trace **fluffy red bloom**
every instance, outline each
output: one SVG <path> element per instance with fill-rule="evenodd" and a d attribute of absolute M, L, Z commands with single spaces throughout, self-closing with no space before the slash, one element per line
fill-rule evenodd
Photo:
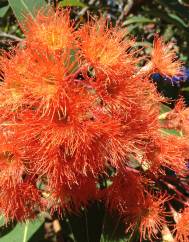
<path fill-rule="evenodd" d="M 44 11 L 39 11 L 35 19 L 27 18 L 25 22 L 24 31 L 27 41 L 26 39 L 26 44 L 28 45 L 32 45 L 36 47 L 40 45 L 41 47 L 42 48 L 46 48 L 54 52 L 59 51 L 61 52 L 71 48 L 73 44 L 74 39 L 73 30 L 74 32 L 73 25 L 70 20 L 70 16 L 69 11 L 57 11 L 55 14 L 53 11 L 49 10 L 46 14 L 45 16 L 43 12 Z"/>
<path fill-rule="evenodd" d="M 164 224 L 166 224 L 165 217 L 166 214 L 163 207 L 164 203 L 169 199 L 165 196 L 160 194 L 155 194 L 159 196 L 159 197 L 154 196 L 150 193 L 145 192 L 144 180 L 138 174 L 131 171 L 126 170 L 125 173 L 120 173 L 114 180 L 113 178 L 113 183 L 110 187 L 106 196 L 109 208 L 112 210 L 118 210 L 127 225 L 127 231 L 131 230 L 135 230 L 139 224 L 139 228 L 141 240 L 147 238 L 151 241 L 157 237 L 157 233 L 161 230 Z"/>
<path fill-rule="evenodd" d="M 189 237 L 189 209 L 187 206 L 182 213 L 180 213 L 178 221 L 176 224 L 175 228 L 176 232 L 176 241 L 180 242 L 184 242 L 188 241 Z"/>
<path fill-rule="evenodd" d="M 164 204 L 168 199 L 162 193 L 157 191 L 156 184 L 151 181 L 166 175 L 166 168 L 175 171 L 179 177 L 185 175 L 186 161 L 188 157 L 188 146 L 185 138 L 165 135 L 162 131 L 162 125 L 159 120 L 159 114 L 162 101 L 166 101 L 157 91 L 153 83 L 149 79 L 149 75 L 155 70 L 169 77 L 180 73 L 180 62 L 174 60 L 176 55 L 167 49 L 160 38 L 155 38 L 152 60 L 148 66 L 149 70 L 141 68 L 137 65 L 141 58 L 137 58 L 136 51 L 132 49 L 133 39 L 129 37 L 125 38 L 125 33 L 117 27 L 108 27 L 106 21 L 102 19 L 89 22 L 76 31 L 70 19 L 68 10 L 53 13 L 49 11 L 46 15 L 39 11 L 35 21 L 27 17 L 24 29 L 26 38 L 22 47 L 13 48 L 12 53 L 4 53 L 1 57 L 1 63 L 0 67 L 3 73 L 4 80 L 0 87 L 0 181 L 0 209 L 7 219 L 24 220 L 35 216 L 35 212 L 43 210 L 45 205 L 51 211 L 65 209 L 79 211 L 80 206 L 87 206 L 90 200 L 100 199 L 105 202 L 110 211 L 114 210 L 118 212 L 129 229 L 134 229 L 138 224 L 141 238 L 153 240 L 165 222 Z M 101 190 L 101 181 L 99 177 L 111 181 L 111 185 Z"/>
<path fill-rule="evenodd" d="M 147 237 L 150 241 L 154 241 L 154 238 L 157 238 L 157 234 L 161 231 L 166 222 L 165 216 L 169 215 L 165 212 L 164 203 L 168 201 L 168 197 L 164 195 L 158 194 L 156 196 L 152 196 L 152 194 L 147 194 L 144 205 L 141 209 L 141 215 L 139 228 L 141 239 L 147 239 Z"/>
<path fill-rule="evenodd" d="M 177 59 L 175 52 L 172 50 L 170 50 L 169 46 L 163 43 L 163 41 L 161 37 L 155 37 L 154 42 L 154 44 L 152 52 L 152 58 L 151 60 L 154 71 L 166 76 L 171 77 L 182 74 L 181 67 L 181 62 L 178 60 Z"/>
<path fill-rule="evenodd" d="M 127 169 L 129 170 L 122 170 L 119 174 L 119 175 L 114 177 L 112 180 L 113 184 L 107 189 L 106 197 L 105 197 L 107 205 L 110 211 L 114 210 L 118 210 L 123 217 L 127 212 L 128 216 L 128 219 L 132 219 L 138 212 L 144 201 L 144 186 L 143 181 L 138 172 L 132 172 L 134 171 Z"/>
<path fill-rule="evenodd" d="M 7 93 L 10 97 L 4 104 L 12 105 L 14 110 L 16 105 L 20 107 L 20 106 L 27 105 L 31 107 L 29 108 L 36 109 L 42 116 L 49 115 L 53 118 L 54 114 L 66 116 L 66 102 L 68 102 L 69 95 L 71 91 L 68 87 L 69 84 L 67 76 L 71 75 L 71 71 L 73 67 L 73 63 L 69 63 L 68 57 L 67 58 L 68 52 L 62 54 L 61 58 L 55 55 L 53 61 L 51 58 L 49 52 L 45 53 L 35 53 L 35 50 L 29 49 L 30 50 L 22 51 L 18 50 L 16 56 L 8 60 L 4 63 L 3 69 L 5 73 L 3 88 Z M 26 58 L 30 63 L 22 63 Z M 21 68 L 17 68 L 17 65 L 22 66 Z M 65 65 L 61 64 L 65 62 Z"/>
<path fill-rule="evenodd" d="M 167 114 L 164 121 L 163 119 L 163 127 L 170 129 L 174 129 L 180 131 L 180 133 L 187 137 L 188 139 L 189 133 L 189 112 L 189 108 L 187 107 L 186 106 L 183 99 L 181 99 L 183 98 L 179 99 L 174 108 L 174 109 L 167 113 Z"/>
<path fill-rule="evenodd" d="M 0 196 L 1 194 L 0 203 L 0 210 L 3 215 L 4 215 L 6 220 L 12 220 L 24 221 L 29 218 L 31 218 L 30 219 L 35 217 L 38 210 L 42 208 L 41 203 L 41 198 L 40 193 L 35 187 L 33 184 L 26 182 L 21 182 L 16 184 L 12 184 L 11 182 L 7 183 L 3 182 L 5 183 L 1 183 L 1 189 Z"/>
<path fill-rule="evenodd" d="M 1 144 L 0 151 L 0 204 L 0 210 L 4 215 L 6 220 L 26 220 L 24 219 L 35 217 L 36 209 L 39 209 L 41 206 L 40 197 L 40 193 L 35 186 L 35 180 L 33 185 L 33 180 L 27 181 L 22 177 L 26 176 L 26 171 L 24 166 L 24 162 L 22 160 L 20 155 L 17 150 L 18 147 L 14 147 L 9 144 L 5 145 Z"/>
<path fill-rule="evenodd" d="M 127 77 L 133 73 L 135 69 L 135 64 L 138 60 L 133 57 L 133 51 L 129 52 L 130 49 L 134 42 L 133 40 L 128 39 L 124 40 L 125 36 L 125 32 L 117 27 L 118 28 L 109 28 L 105 20 L 101 19 L 97 21 L 87 23 L 80 29 L 78 33 L 80 49 L 80 54 L 86 64 L 95 69 L 98 73 L 102 73 L 106 75 L 113 75 L 127 76 Z"/>
<path fill-rule="evenodd" d="M 0 67 L 3 74 L 4 79 L 4 83 L 3 81 L 0 86 L 1 94 L 1 105 L 0 109 L 2 110 L 1 115 L 2 116 L 6 116 L 7 112 L 6 113 L 7 110 L 10 114 L 10 110 L 15 111 L 19 109 L 20 107 L 24 102 L 25 91 L 26 87 L 23 86 L 23 82 L 25 81 L 26 75 L 29 71 L 30 59 L 28 55 L 25 51 L 19 49 L 15 49 L 16 53 L 17 52 L 16 56 L 13 50 L 12 53 L 4 53 L 0 58 L 1 64 L 0 62 Z"/>
<path fill-rule="evenodd" d="M 90 201 L 94 201 L 100 199 L 102 195 L 102 192 L 98 189 L 97 188 L 97 179 L 92 176 L 84 176 L 80 174 L 79 176 L 78 174 L 78 182 L 73 184 L 61 183 L 60 182 L 59 187 L 51 186 L 47 187 L 48 190 L 50 195 L 49 198 L 49 204 L 52 212 L 60 209 L 61 212 L 62 208 L 63 208 L 70 212 L 79 212 L 81 208 L 81 206 L 87 206 Z"/>
<path fill-rule="evenodd" d="M 106 197 L 109 209 L 114 210 L 118 210 L 127 225 L 127 231 L 134 230 L 139 226 L 139 229 L 141 241 L 147 238 L 151 241 L 155 238 L 157 238 L 157 234 L 162 228 L 164 224 L 166 224 L 165 216 L 167 215 L 163 208 L 164 204 L 168 199 L 165 195 L 157 194 L 152 195 L 151 193 L 145 191 L 145 181 L 139 175 L 137 172 L 130 171 L 125 170 L 125 172 L 122 171 L 119 175 L 112 180 L 113 183 L 108 190 Z"/>
<path fill-rule="evenodd" d="M 113 120 L 104 115 L 102 120 L 100 117 L 93 116 L 97 119 L 95 122 L 86 116 L 82 117 L 81 109 L 77 110 L 75 105 L 79 106 L 79 102 L 72 105 L 71 110 L 67 109 L 68 118 L 63 121 L 54 119 L 44 118 L 39 120 L 35 120 L 37 115 L 33 115 L 33 118 L 27 119 L 28 113 L 26 113 L 27 116 L 22 116 L 26 123 L 23 123 L 23 127 L 22 131 L 25 135 L 26 140 L 22 140 L 23 144 L 27 144 L 25 150 L 27 159 L 31 160 L 32 165 L 31 168 L 33 172 L 39 175 L 43 175 L 46 174 L 54 180 L 54 185 L 56 180 L 59 180 L 61 176 L 63 180 L 78 182 L 74 178 L 76 173 L 89 174 L 87 173 L 92 171 L 93 175 L 102 170 L 106 166 L 107 162 L 117 167 L 124 161 L 127 141 L 123 139 L 120 123 Z M 27 126 L 30 121 L 30 130 Z M 123 145 L 120 147 L 121 140 Z"/>
<path fill-rule="evenodd" d="M 187 141 L 186 139 L 177 137 L 173 135 L 161 137 L 155 137 L 151 139 L 148 143 L 145 148 L 145 154 L 143 162 L 144 162 L 147 167 L 150 171 L 155 172 L 158 170 L 158 172 L 160 172 L 162 167 L 166 167 L 173 170 L 174 171 L 179 174 L 184 174 L 187 170 L 186 162 L 187 162 L 185 158 L 187 156 L 188 150 L 188 146 Z"/>

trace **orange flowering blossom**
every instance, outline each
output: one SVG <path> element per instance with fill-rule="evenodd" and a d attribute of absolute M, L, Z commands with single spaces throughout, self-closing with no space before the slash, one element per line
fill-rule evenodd
<path fill-rule="evenodd" d="M 89 21 L 77 30 L 70 19 L 68 10 L 45 14 L 40 11 L 35 20 L 27 19 L 24 30 L 25 38 L 21 46 L 13 48 L 11 52 L 3 53 L 0 58 L 0 67 L 4 76 L 4 80 L 1 84 L 0 101 L 0 133 L 0 210 L 4 215 L 7 221 L 12 220 L 24 221 L 35 217 L 38 211 L 62 209 L 69 211 L 76 211 L 82 206 L 86 206 L 92 200 L 99 200 L 104 202 L 109 211 L 118 211 L 126 226 L 126 232 L 135 230 L 138 225 L 141 240 L 147 238 L 153 241 L 166 224 L 170 211 L 166 209 L 176 195 L 177 190 L 172 189 L 172 196 L 167 195 L 165 185 L 168 171 L 176 174 L 177 179 L 182 178 L 187 175 L 187 161 L 189 148 L 185 136 L 179 137 L 162 132 L 159 117 L 161 103 L 166 101 L 157 91 L 150 78 L 151 74 L 158 72 L 169 77 L 181 74 L 181 64 L 176 58 L 175 53 L 164 44 L 162 39 L 156 36 L 150 60 L 147 56 L 145 66 L 141 67 L 141 60 L 137 51 L 133 49 L 134 39 L 125 35 L 125 31 L 117 27 L 109 27 L 104 19 Z M 176 225 L 172 227 L 178 241 L 188 241 L 189 231 L 189 224 L 184 222 L 189 220 L 189 216 L 186 199 L 182 197 L 183 216 Z M 111 181 L 111 185 L 103 189 L 99 188 L 99 178 L 102 176 Z"/>

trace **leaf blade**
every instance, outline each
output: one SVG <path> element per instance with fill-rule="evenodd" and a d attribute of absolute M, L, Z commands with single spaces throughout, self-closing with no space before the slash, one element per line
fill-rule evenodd
<path fill-rule="evenodd" d="M 82 2 L 79 0 L 62 0 L 59 4 L 59 6 L 64 7 L 86 7 L 86 5 Z"/>
<path fill-rule="evenodd" d="M 3 18 L 7 12 L 9 8 L 9 5 L 5 6 L 0 8 L 0 18 Z"/>
<path fill-rule="evenodd" d="M 2 237 L 1 238 L 1 242 L 5 242 L 9 241 L 14 242 L 19 242 L 17 241 L 25 242 L 29 241 L 36 232 L 42 225 L 44 222 L 44 220 L 42 219 L 36 219 L 35 221 L 23 223 L 18 223 L 15 227 L 14 229 L 13 229 L 8 233 Z"/>
<path fill-rule="evenodd" d="M 47 2 L 46 4 L 45 0 L 37 0 L 39 1 L 33 0 L 8 0 L 9 4 L 11 7 L 19 23 L 20 21 L 20 24 L 23 20 L 25 16 L 30 16 L 34 19 L 37 12 L 38 9 L 46 9 L 47 7 Z"/>

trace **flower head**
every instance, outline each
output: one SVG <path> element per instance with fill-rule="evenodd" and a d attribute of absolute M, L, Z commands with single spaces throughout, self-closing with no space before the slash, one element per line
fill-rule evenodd
<path fill-rule="evenodd" d="M 189 237 L 189 208 L 187 207 L 182 211 L 184 212 L 180 213 L 180 219 L 179 217 L 178 221 L 175 226 L 176 234 L 176 241 L 180 242 L 184 242 L 188 241 Z"/>
<path fill-rule="evenodd" d="M 35 217 L 36 216 L 36 212 L 37 210 L 42 208 L 41 198 L 39 190 L 31 183 L 27 182 L 19 182 L 21 183 L 13 184 L 15 185 L 8 183 L 1 184 L 0 201 L 0 212 L 4 214 L 6 221 L 13 220 L 24 221 L 27 219 L 31 219 Z"/>
<path fill-rule="evenodd" d="M 118 28 L 109 28 L 107 22 L 101 18 L 100 20 L 92 22 L 86 24 L 79 30 L 78 35 L 80 43 L 79 42 L 80 48 L 80 55 L 89 66 L 94 68 L 97 72 L 101 72 L 106 75 L 119 75 L 123 76 L 124 75 L 128 76 L 132 74 L 135 69 L 134 63 L 138 62 L 134 57 L 134 53 L 130 50 L 134 41 L 129 39 L 125 40 L 124 41 L 125 35 L 124 31 Z"/>
<path fill-rule="evenodd" d="M 151 62 L 155 73 L 156 72 L 157 72 L 167 77 L 172 78 L 173 76 L 177 76 L 182 75 L 181 61 L 180 63 L 179 59 L 178 61 L 175 52 L 172 50 L 170 50 L 169 46 L 163 43 L 163 41 L 161 37 L 156 36 L 154 40 L 154 43 L 152 52 L 151 57 L 152 55 Z"/>
<path fill-rule="evenodd" d="M 150 241 L 154 241 L 154 238 L 157 238 L 157 234 L 161 231 L 166 222 L 165 216 L 169 215 L 165 212 L 164 204 L 170 199 L 166 196 L 161 194 L 156 194 L 158 195 L 154 196 L 151 194 L 147 194 L 144 205 L 141 209 L 141 215 L 139 228 L 141 239 L 147 239 L 147 237 Z"/>
<path fill-rule="evenodd" d="M 0 86 L 0 183 L 0 211 L 9 219 L 23 220 L 34 217 L 36 211 L 40 211 L 46 208 L 52 211 L 63 209 L 79 211 L 80 206 L 87 206 L 90 200 L 102 199 L 110 210 L 118 212 L 128 228 L 133 230 L 138 224 L 141 238 L 152 240 L 165 223 L 165 216 L 164 205 L 167 201 L 167 197 L 161 192 L 153 192 L 161 189 L 156 179 L 164 175 L 167 168 L 183 176 L 188 156 L 188 146 L 184 137 L 165 136 L 162 132 L 159 117 L 161 102 L 166 100 L 157 92 L 156 87 L 150 80 L 150 74 L 157 70 L 164 75 L 171 77 L 180 73 L 180 62 L 176 61 L 174 52 L 167 50 L 161 39 L 156 37 L 151 61 L 147 68 L 141 68 L 138 64 L 141 59 L 133 48 L 133 39 L 129 37 L 125 38 L 125 32 L 117 27 L 108 26 L 106 21 L 102 18 L 88 22 L 76 30 L 69 16 L 69 10 L 54 13 L 50 11 L 45 14 L 40 10 L 35 20 L 27 18 L 24 26 L 25 40 L 23 46 L 14 48 L 11 53 L 4 53 L 0 58 L 1 62 L 0 67 L 3 73 L 3 82 Z M 105 187 L 102 192 L 99 176 L 111 181 L 111 186 Z M 110 170 L 115 171 L 110 174 Z"/>
<path fill-rule="evenodd" d="M 69 11 L 57 11 L 55 14 L 53 11 L 49 10 L 46 14 L 46 15 L 42 12 L 44 11 L 39 11 L 35 19 L 27 18 L 26 17 L 25 23 L 24 32 L 28 41 L 25 42 L 29 45 L 32 45 L 36 47 L 40 45 L 41 45 L 41 47 L 49 49 L 49 50 L 54 52 L 59 51 L 64 51 L 68 48 L 71 48 L 73 44 L 74 40 L 73 30 L 73 25 L 70 20 L 70 16 Z"/>

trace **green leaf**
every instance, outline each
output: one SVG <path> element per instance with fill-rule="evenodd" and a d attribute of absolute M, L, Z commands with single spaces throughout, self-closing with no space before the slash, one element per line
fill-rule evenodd
<path fill-rule="evenodd" d="M 124 21 L 122 26 L 125 26 L 136 23 L 143 23 L 141 24 L 148 23 L 153 23 L 154 21 L 154 20 L 141 16 L 135 16 L 128 19 L 129 20 Z"/>
<path fill-rule="evenodd" d="M 165 8 L 167 8 L 168 6 L 169 10 L 167 11 L 171 12 L 175 11 L 174 12 L 179 16 L 182 18 L 185 18 L 187 21 L 189 13 L 189 9 L 187 8 L 183 5 L 181 5 L 181 0 L 170 0 L 172 1 L 168 0 L 159 0 L 162 5 L 164 5 Z"/>
<path fill-rule="evenodd" d="M 189 5 L 189 0 L 178 0 L 179 3 L 183 5 L 188 7 Z"/>
<path fill-rule="evenodd" d="M 189 27 L 188 26 L 188 24 L 183 21 L 183 19 L 176 15 L 171 13 L 168 14 L 170 18 L 174 21 L 176 21 L 182 26 L 185 28 Z"/>
<path fill-rule="evenodd" d="M 180 89 L 182 90 L 180 91 L 189 92 L 189 87 L 184 87 Z"/>
<path fill-rule="evenodd" d="M 30 16 L 34 19 L 37 12 L 37 10 L 42 9 L 46 9 L 48 5 L 47 4 L 45 1 L 46 0 L 8 0 L 11 7 L 16 17 L 19 22 L 22 22 L 25 16 Z"/>
<path fill-rule="evenodd" d="M 163 120 L 166 119 L 167 115 L 172 109 L 168 106 L 164 104 L 161 104 L 160 113 L 159 118 L 158 116 L 159 120 Z"/>
<path fill-rule="evenodd" d="M 129 241 L 127 240 L 127 236 L 125 233 L 125 226 L 123 221 L 119 214 L 113 211 L 110 214 L 109 212 L 105 210 L 103 221 L 103 229 L 100 242 L 114 242 Z"/>
<path fill-rule="evenodd" d="M 166 21 L 168 23 L 173 24 L 178 27 L 182 29 L 188 30 L 189 29 L 188 24 L 181 18 L 183 17 L 180 17 L 176 14 L 171 13 L 167 11 L 163 11 L 159 9 L 154 8 L 150 8 L 152 9 L 148 11 L 148 15 L 149 14 L 153 13 L 153 16 L 155 16 L 161 19 L 162 20 Z"/>
<path fill-rule="evenodd" d="M 9 5 L 5 6 L 0 8 L 0 18 L 3 18 L 7 12 L 9 8 Z"/>
<path fill-rule="evenodd" d="M 161 104 L 160 114 L 163 114 L 167 112 L 170 112 L 172 109 L 168 106 L 164 104 Z"/>
<path fill-rule="evenodd" d="M 80 213 L 78 215 L 72 214 L 74 215 L 71 214 L 67 217 L 69 221 L 70 226 L 72 230 L 73 236 L 76 239 L 73 241 L 82 242 L 95 242 L 100 241 L 101 234 L 102 232 L 103 222 L 105 210 L 103 204 L 102 204 L 98 202 L 93 202 L 91 201 L 90 205 L 86 208 L 81 209 Z"/>
<path fill-rule="evenodd" d="M 0 239 L 1 242 L 25 242 L 29 241 L 29 240 L 33 235 L 39 229 L 43 223 L 43 220 L 35 219 L 37 220 L 29 222 L 23 223 L 18 223 L 12 231 L 4 236 Z"/>
<path fill-rule="evenodd" d="M 74 7 L 85 7 L 86 5 L 79 0 L 62 0 L 59 5 L 59 6 L 64 7 L 69 7 L 67 6 Z"/>
<path fill-rule="evenodd" d="M 0 238 L 11 232 L 11 230 L 13 230 L 17 223 L 15 222 L 10 222 L 6 224 L 5 223 L 4 217 L 2 216 L 0 216 Z"/>
<path fill-rule="evenodd" d="M 162 134 L 167 135 L 173 135 L 181 137 L 182 135 L 182 133 L 180 131 L 172 129 L 161 128 L 161 130 Z"/>

